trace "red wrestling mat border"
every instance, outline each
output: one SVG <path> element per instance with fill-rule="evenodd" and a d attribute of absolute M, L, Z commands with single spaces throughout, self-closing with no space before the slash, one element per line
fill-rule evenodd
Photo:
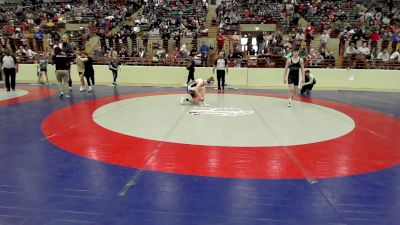
<path fill-rule="evenodd" d="M 17 85 L 16 89 L 24 90 L 30 92 L 27 94 L 22 96 L 9 99 L 1 100 L 0 101 L 0 106 L 4 106 L 8 105 L 15 104 L 23 103 L 37 100 L 45 98 L 56 94 L 56 92 L 54 89 L 47 87 L 35 87 L 19 86 Z"/>
<path fill-rule="evenodd" d="M 49 115 L 42 124 L 42 131 L 49 141 L 60 148 L 83 157 L 117 165 L 148 170 L 189 175 L 232 178 L 266 178 L 270 179 L 313 178 L 326 178 L 352 175 L 371 172 L 398 165 L 400 161 L 400 152 L 398 148 L 400 144 L 400 121 L 385 114 L 348 105 L 323 100 L 304 98 L 300 101 L 316 104 L 337 110 L 348 115 L 354 120 L 356 125 L 353 131 L 341 137 L 323 142 L 292 146 L 264 147 L 224 147 L 183 144 L 156 141 L 129 136 L 108 130 L 96 124 L 92 118 L 93 112 L 100 107 L 112 102 L 130 98 L 181 93 L 157 93 L 135 94 L 111 97 L 87 101 L 63 108 Z M 254 93 L 244 93 L 250 95 L 287 98 L 281 95 Z"/>

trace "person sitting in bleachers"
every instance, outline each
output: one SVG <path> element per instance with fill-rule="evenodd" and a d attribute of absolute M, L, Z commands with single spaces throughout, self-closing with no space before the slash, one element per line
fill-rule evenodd
<path fill-rule="evenodd" d="M 349 65 L 347 66 L 350 68 L 355 66 L 356 56 L 358 52 L 356 48 L 354 43 L 350 43 L 350 46 L 347 47 L 345 53 L 345 62 L 346 60 Z"/>
<path fill-rule="evenodd" d="M 390 59 L 390 57 L 389 52 L 388 54 L 386 47 L 384 50 L 377 55 L 377 60 L 379 60 L 379 62 L 377 64 L 378 67 L 382 69 L 387 69 L 389 65 Z"/>

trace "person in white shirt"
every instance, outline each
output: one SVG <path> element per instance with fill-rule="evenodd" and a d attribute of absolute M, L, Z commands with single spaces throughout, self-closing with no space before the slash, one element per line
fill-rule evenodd
<path fill-rule="evenodd" d="M 385 69 L 387 68 L 390 58 L 389 52 L 388 54 L 386 47 L 384 50 L 383 48 L 383 51 L 378 54 L 377 59 L 381 61 L 378 66 L 383 67 Z"/>
<path fill-rule="evenodd" d="M 214 64 L 213 70 L 213 74 L 214 74 L 216 69 L 217 71 L 217 76 L 218 86 L 218 90 L 221 90 L 221 86 L 223 91 L 224 90 L 225 82 L 225 70 L 227 75 L 228 73 L 228 66 L 227 61 L 224 57 L 224 52 L 220 52 L 219 55 Z"/>
<path fill-rule="evenodd" d="M 15 90 L 15 83 L 17 68 L 18 66 L 16 57 L 12 54 L 11 53 L 9 49 L 5 49 L 4 53 L 6 54 L 1 58 L 1 61 L 3 72 L 5 76 L 5 82 L 7 91 L 10 91 L 11 88 L 14 92 Z"/>
<path fill-rule="evenodd" d="M 357 52 L 367 57 L 368 59 L 370 56 L 370 50 L 368 46 L 367 47 L 367 43 L 363 43 L 363 45 L 359 47 L 358 46 Z"/>
<path fill-rule="evenodd" d="M 323 44 L 327 45 L 327 44 L 330 39 L 330 35 L 328 34 L 328 30 L 327 32 L 326 29 L 320 37 L 321 46 Z"/>
<path fill-rule="evenodd" d="M 392 53 L 390 57 L 391 62 L 392 61 L 396 61 L 396 58 L 400 63 L 400 55 L 399 51 L 396 51 Z"/>
<path fill-rule="evenodd" d="M 350 43 L 350 46 L 347 47 L 345 53 L 345 62 L 346 60 L 349 64 L 349 69 L 351 64 L 352 67 L 355 67 L 356 61 L 356 56 L 358 52 L 356 48 L 355 49 L 355 45 L 354 43 Z"/>
<path fill-rule="evenodd" d="M 23 51 L 27 58 L 29 59 L 33 59 L 37 54 L 37 53 L 33 51 L 26 46 L 25 47 Z"/>
<path fill-rule="evenodd" d="M 350 56 L 358 53 L 357 49 L 355 48 L 355 44 L 353 43 L 351 43 L 350 46 L 347 47 L 345 52 L 345 56 L 348 57 Z"/>
<path fill-rule="evenodd" d="M 180 51 L 183 57 L 184 56 L 185 57 L 189 56 L 189 51 L 187 50 L 186 43 L 185 43 L 181 46 Z"/>

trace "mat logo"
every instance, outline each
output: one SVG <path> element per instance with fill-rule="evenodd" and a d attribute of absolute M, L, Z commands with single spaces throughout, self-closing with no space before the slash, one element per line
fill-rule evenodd
<path fill-rule="evenodd" d="M 204 107 L 194 107 L 190 112 L 189 110 L 189 114 L 194 115 L 208 115 L 232 117 L 233 116 L 242 116 L 247 115 L 254 114 L 254 111 L 252 110 L 242 110 L 241 108 L 227 107 L 210 107 L 212 108 Z"/>

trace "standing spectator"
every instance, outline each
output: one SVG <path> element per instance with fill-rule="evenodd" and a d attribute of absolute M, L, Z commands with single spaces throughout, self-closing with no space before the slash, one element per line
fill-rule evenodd
<path fill-rule="evenodd" d="M 15 83 L 16 77 L 16 75 L 18 66 L 16 57 L 11 53 L 9 49 L 5 49 L 4 54 L 6 54 L 2 57 L 1 61 L 3 70 L 5 77 L 5 82 L 7 91 L 10 91 L 11 88 L 14 92 L 15 91 L 16 81 Z"/>
<path fill-rule="evenodd" d="M 181 40 L 181 36 L 179 32 L 174 36 L 175 43 L 175 47 L 179 48 L 180 46 Z"/>
<path fill-rule="evenodd" d="M 353 30 L 349 31 L 352 35 L 351 34 L 351 38 L 350 42 L 353 43 L 354 43 L 355 46 L 357 46 L 357 42 L 361 39 L 361 35 L 359 30 L 355 31 L 352 32 L 352 31 Z"/>
<path fill-rule="evenodd" d="M 329 35 L 328 31 L 324 30 L 323 34 L 320 36 L 320 39 L 321 47 L 325 47 L 330 39 L 330 35 Z"/>
<path fill-rule="evenodd" d="M 394 32 L 392 36 L 392 52 L 395 52 L 397 49 L 397 45 L 400 41 L 400 31 L 396 31 L 398 32 Z"/>
<path fill-rule="evenodd" d="M 227 75 L 228 73 L 228 66 L 227 61 L 224 57 L 224 53 L 222 52 L 220 52 L 218 57 L 215 61 L 213 69 L 213 73 L 214 75 L 216 69 L 217 71 L 217 76 L 218 86 L 218 90 L 224 90 L 225 84 L 225 71 Z"/>
<path fill-rule="evenodd" d="M 108 32 L 107 35 L 108 42 L 110 50 L 111 49 L 115 48 L 114 47 L 114 37 L 112 33 L 110 32 Z"/>
<path fill-rule="evenodd" d="M 132 49 L 136 49 L 137 51 L 137 36 L 135 32 L 131 32 L 130 35 Z"/>
<path fill-rule="evenodd" d="M 119 62 L 116 57 L 113 57 L 111 61 L 109 63 L 109 68 L 112 72 L 113 78 L 113 83 L 111 83 L 115 86 L 117 85 L 116 80 L 117 80 L 119 67 Z"/>
<path fill-rule="evenodd" d="M 367 26 L 366 28 L 362 30 L 362 43 L 367 43 L 367 46 L 369 46 L 370 38 L 371 34 L 369 29 Z"/>
<path fill-rule="evenodd" d="M 186 68 L 188 71 L 187 84 L 189 84 L 191 80 L 194 81 L 195 79 L 194 80 L 195 65 L 194 56 L 190 56 L 190 61 Z"/>
<path fill-rule="evenodd" d="M 262 52 L 263 52 L 265 45 L 264 36 L 262 32 L 259 32 L 256 39 L 258 48 L 257 51 L 258 55 L 259 54 Z"/>
<path fill-rule="evenodd" d="M 143 44 L 145 52 L 146 51 L 147 51 L 148 42 L 149 38 L 149 36 L 148 32 L 144 32 L 142 35 Z"/>
<path fill-rule="evenodd" d="M 381 49 L 387 49 L 389 46 L 389 42 L 390 44 L 392 33 L 386 30 L 383 33 L 382 38 Z"/>
<path fill-rule="evenodd" d="M 311 32 L 306 33 L 305 40 L 307 52 L 309 52 L 311 48 L 311 41 L 314 40 L 313 34 L 312 30 Z"/>
<path fill-rule="evenodd" d="M 94 90 L 95 80 L 95 73 L 93 67 L 93 60 L 86 51 L 83 54 L 83 58 L 79 58 L 83 61 L 84 61 L 85 68 L 84 75 L 86 78 L 87 83 L 88 87 L 88 92 L 90 92 Z"/>
<path fill-rule="evenodd" d="M 377 49 L 377 43 L 381 38 L 378 32 L 377 31 L 373 31 L 371 34 L 371 49 L 374 51 L 372 52 L 375 56 Z"/>
<path fill-rule="evenodd" d="M 85 84 L 84 77 L 85 65 L 84 61 L 81 60 L 81 57 L 82 55 L 80 51 L 78 51 L 75 53 L 76 57 L 75 62 L 77 66 L 78 73 L 80 80 L 80 92 L 85 91 Z"/>
<path fill-rule="evenodd" d="M 348 39 L 347 30 L 342 30 L 339 35 L 339 55 L 343 55 L 345 51 L 345 47 L 347 39 Z"/>
<path fill-rule="evenodd" d="M 43 43 L 44 35 L 42 31 L 38 29 L 36 29 L 34 33 L 34 37 L 36 45 L 38 51 L 40 51 L 40 52 L 44 50 L 43 45 Z"/>
<path fill-rule="evenodd" d="M 188 50 L 187 49 L 186 43 L 185 43 L 181 46 L 180 50 L 182 57 L 186 57 L 190 55 Z"/>
<path fill-rule="evenodd" d="M 42 54 L 40 55 L 39 64 L 39 69 L 40 77 L 39 82 L 42 83 L 43 81 L 42 79 L 44 73 L 46 79 L 46 83 L 44 84 L 49 84 L 47 71 L 47 67 L 48 63 L 44 55 Z"/>
<path fill-rule="evenodd" d="M 167 50 L 165 51 L 168 52 L 168 43 L 170 36 L 169 38 L 169 33 L 165 32 L 163 32 L 161 36 L 162 41 L 163 45 L 163 49 Z"/>
<path fill-rule="evenodd" d="M 192 49 L 195 49 L 197 53 L 198 47 L 198 37 L 197 33 L 194 33 L 194 35 L 192 41 L 191 40 Z"/>
<path fill-rule="evenodd" d="M 295 38 L 295 48 L 300 49 L 302 43 L 305 39 L 305 37 L 302 31 L 300 30 L 299 30 L 296 35 Z"/>
<path fill-rule="evenodd" d="M 207 58 L 209 50 L 210 50 L 209 46 L 203 42 L 200 48 L 200 53 L 201 53 L 203 58 Z"/>
<path fill-rule="evenodd" d="M 217 38 L 216 36 L 217 45 L 217 49 L 218 51 L 222 51 L 223 49 L 224 44 L 225 40 L 221 33 L 218 33 Z"/>
<path fill-rule="evenodd" d="M 60 97 L 62 97 L 65 93 L 65 97 L 69 98 L 70 96 L 68 90 L 69 74 L 68 69 L 70 62 L 69 58 L 65 53 L 64 54 L 58 46 L 54 50 L 55 55 L 53 56 L 52 60 L 55 65 L 55 71 L 60 93 Z"/>
<path fill-rule="evenodd" d="M 104 33 L 100 33 L 99 35 L 99 39 L 101 47 L 105 52 L 107 49 L 106 37 Z"/>

